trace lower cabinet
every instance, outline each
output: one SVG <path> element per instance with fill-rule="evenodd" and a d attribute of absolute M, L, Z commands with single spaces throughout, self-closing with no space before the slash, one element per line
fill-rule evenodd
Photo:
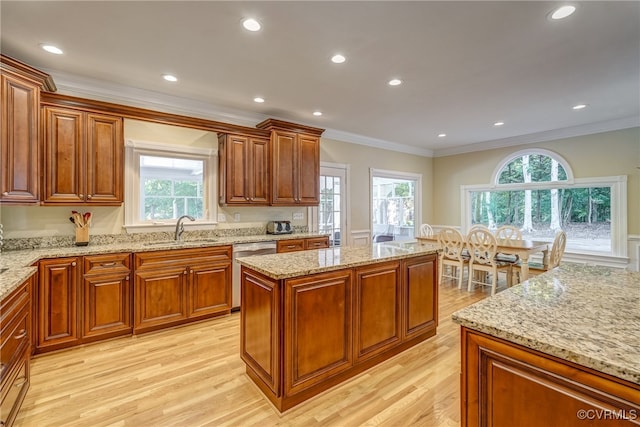
<path fill-rule="evenodd" d="M 291 239 L 280 240 L 276 242 L 277 248 L 277 253 L 293 252 L 298 251 L 315 249 L 328 248 L 329 246 L 329 236 L 324 236 L 322 237 Z"/>
<path fill-rule="evenodd" d="M 30 278 L 0 302 L 0 329 L 1 333 L 0 348 L 0 426 L 12 426 L 30 384 L 30 368 L 32 324 L 32 279 Z"/>
<path fill-rule="evenodd" d="M 134 255 L 135 276 L 134 283 L 134 333 L 143 332 L 225 313 L 230 313 L 231 305 L 231 246 L 138 253 Z"/>
<path fill-rule="evenodd" d="M 403 295 L 404 299 L 403 339 L 408 339 L 436 329 L 438 322 L 438 299 L 437 272 L 437 255 L 426 255 L 404 260 L 402 266 L 404 290 Z"/>
<path fill-rule="evenodd" d="M 527 427 L 550 426 L 578 427 L 587 426 L 637 426 L 640 415 L 640 386 L 553 357 L 485 334 L 462 327 L 461 380 L 461 426 L 512 426 Z"/>

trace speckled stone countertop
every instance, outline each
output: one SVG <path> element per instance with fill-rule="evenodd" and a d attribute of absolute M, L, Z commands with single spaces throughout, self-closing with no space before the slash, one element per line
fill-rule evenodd
<path fill-rule="evenodd" d="M 0 300 L 6 296 L 21 284 L 37 270 L 32 265 L 41 259 L 114 253 L 121 252 L 145 252 L 163 250 L 231 245 L 241 243 L 260 242 L 325 236 L 325 234 L 313 233 L 295 233 L 291 234 L 271 235 L 266 234 L 235 236 L 225 236 L 205 238 L 191 238 L 186 237 L 178 244 L 170 240 L 153 241 L 145 240 L 133 241 L 105 244 L 91 242 L 86 246 L 77 246 L 73 245 L 54 247 L 5 251 L 0 253 L 0 270 L 8 269 L 0 273 Z"/>
<path fill-rule="evenodd" d="M 465 327 L 491 335 L 640 385 L 640 273 L 604 267 L 564 264 L 558 268 L 536 277 L 463 309 L 453 314 L 453 321 Z"/>
<path fill-rule="evenodd" d="M 267 276 L 277 280 L 348 268 L 358 266 L 427 254 L 433 254 L 437 252 L 437 246 L 432 244 L 412 242 L 385 242 L 359 247 L 339 247 L 296 252 L 285 253 L 274 255 L 250 256 L 238 260 L 241 264 Z"/>

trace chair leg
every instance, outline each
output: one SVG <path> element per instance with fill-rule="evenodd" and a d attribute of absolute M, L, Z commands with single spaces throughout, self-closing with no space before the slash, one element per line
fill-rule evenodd
<path fill-rule="evenodd" d="M 461 289 L 462 285 L 463 275 L 464 268 L 464 264 L 461 264 L 460 268 L 457 270 L 459 270 L 458 274 L 458 289 Z"/>
<path fill-rule="evenodd" d="M 492 282 L 491 289 L 491 294 L 492 296 L 495 295 L 496 291 L 498 277 L 498 273 L 495 269 L 492 275 L 492 279 L 491 284 Z"/>
<path fill-rule="evenodd" d="M 468 277 L 469 275 L 468 282 L 468 292 L 470 292 L 472 291 L 473 281 L 473 272 L 472 263 L 470 263 L 468 267 L 469 271 Z"/>
<path fill-rule="evenodd" d="M 443 280 L 444 270 L 444 264 L 441 258 L 440 263 L 440 267 L 438 285 L 441 285 Z"/>

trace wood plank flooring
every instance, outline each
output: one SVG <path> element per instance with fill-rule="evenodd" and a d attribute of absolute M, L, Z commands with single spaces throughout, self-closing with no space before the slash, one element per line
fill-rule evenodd
<path fill-rule="evenodd" d="M 121 338 L 37 357 L 32 360 L 32 384 L 14 426 L 137 426 L 342 426 L 459 426 L 459 386 L 460 358 L 459 327 L 450 320 L 451 313 L 490 295 L 489 287 L 470 292 L 457 289 L 455 283 L 447 281 L 440 286 L 439 317 L 440 321 L 436 336 L 282 414 L 278 413 L 246 375 L 244 365 L 239 356 L 239 314 L 141 336 Z"/>

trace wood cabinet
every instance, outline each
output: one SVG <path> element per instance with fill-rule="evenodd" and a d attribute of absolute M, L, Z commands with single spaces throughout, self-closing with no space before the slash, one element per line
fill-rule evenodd
<path fill-rule="evenodd" d="M 280 240 L 276 242 L 276 249 L 277 253 L 293 252 L 298 251 L 315 249 L 328 248 L 329 246 L 329 236 L 324 236 L 322 237 L 291 239 Z"/>
<path fill-rule="evenodd" d="M 44 139 L 43 144 L 44 157 L 43 168 L 44 178 L 42 204 L 49 205 L 75 205 L 80 204 L 118 206 L 123 202 L 124 154 L 123 119 L 120 117 L 52 105 L 45 105 L 42 110 Z"/>
<path fill-rule="evenodd" d="M 461 426 L 510 426 L 533 427 L 548 425 L 575 427 L 588 425 L 625 426 L 637 425 L 640 414 L 640 386 L 513 343 L 462 327 Z"/>
<path fill-rule="evenodd" d="M 79 280 L 81 268 L 81 257 L 62 258 L 41 260 L 39 265 L 38 313 L 37 352 L 54 350 L 79 344 L 81 339 L 79 315 Z"/>
<path fill-rule="evenodd" d="M 218 247 L 138 253 L 134 255 L 135 276 L 134 283 L 134 329 L 136 333 L 149 331 L 194 320 L 231 312 L 231 246 Z"/>
<path fill-rule="evenodd" d="M 258 124 L 257 128 L 271 130 L 271 205 L 302 205 L 313 206 L 319 204 L 320 151 L 319 147 L 321 134 L 325 130 L 295 124 L 273 119 L 268 119 Z"/>
<path fill-rule="evenodd" d="M 1 333 L 0 350 L 0 426 L 11 426 L 16 418 L 17 413 L 30 385 L 30 367 L 32 324 L 31 306 L 32 302 L 32 280 L 31 277 L 0 302 L 0 329 Z"/>
<path fill-rule="evenodd" d="M 228 134 L 218 134 L 219 147 L 218 168 L 219 200 L 220 205 L 268 205 L 270 201 L 269 192 L 269 138 Z"/>
<path fill-rule="evenodd" d="M 132 295 L 130 261 L 131 257 L 130 253 L 85 256 L 83 274 L 83 320 L 82 337 L 84 342 L 124 335 L 132 334 L 132 308 L 131 303 Z"/>
<path fill-rule="evenodd" d="M 284 411 L 317 394 L 434 335 L 437 324 L 436 255 L 421 255 L 399 260 L 371 264 L 328 272 L 308 274 L 277 280 L 243 266 L 241 272 L 241 356 L 247 367 L 247 374 L 280 411 Z"/>
<path fill-rule="evenodd" d="M 0 95 L 1 99 L 0 128 L 0 162 L 2 166 L 2 171 L 0 175 L 0 204 L 38 204 L 40 197 L 39 139 L 40 131 L 39 117 L 40 111 L 40 89 L 55 90 L 55 85 L 48 75 L 1 54 L 0 59 Z"/>

